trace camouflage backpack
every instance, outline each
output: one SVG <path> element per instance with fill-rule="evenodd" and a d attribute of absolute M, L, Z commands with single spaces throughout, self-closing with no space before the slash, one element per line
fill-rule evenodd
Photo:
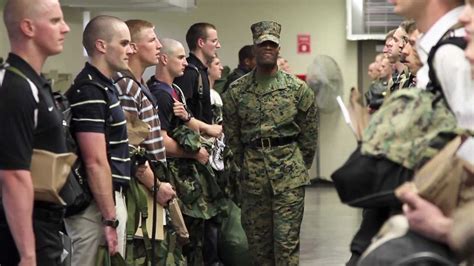
<path fill-rule="evenodd" d="M 449 141 L 458 132 L 456 119 L 448 107 L 444 99 L 440 94 L 425 90 L 419 89 L 413 89 L 411 90 L 401 90 L 397 91 L 390 97 L 385 102 L 379 110 L 374 114 L 362 136 L 362 144 L 361 151 L 363 155 L 382 156 L 409 169 L 414 169 L 425 161 L 434 156 L 440 148 Z M 440 143 L 441 147 L 438 145 L 433 144 Z"/>
<path fill-rule="evenodd" d="M 430 159 L 446 144 L 457 135 L 471 133 L 467 130 L 457 128 L 457 121 L 447 103 L 433 69 L 432 60 L 437 49 L 441 46 L 447 44 L 454 44 L 463 49 L 466 44 L 463 38 L 451 37 L 448 32 L 442 40 L 432 48 L 429 55 L 430 75 L 431 82 L 426 90 L 419 89 L 403 90 L 396 91 L 388 98 L 377 112 L 372 117 L 362 137 L 362 144 L 361 151 L 362 155 L 382 156 L 409 169 L 416 169 Z"/>

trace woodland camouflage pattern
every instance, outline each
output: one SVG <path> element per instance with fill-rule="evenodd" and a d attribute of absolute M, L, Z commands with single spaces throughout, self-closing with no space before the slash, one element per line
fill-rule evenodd
<path fill-rule="evenodd" d="M 440 94 L 435 94 L 431 92 L 416 88 L 396 91 L 388 98 L 382 106 L 372 117 L 362 137 L 362 146 L 361 151 L 363 155 L 383 156 L 394 162 L 398 163 L 409 169 L 415 169 L 431 158 L 445 145 L 458 134 L 468 133 L 469 131 L 457 128 L 457 122 L 455 117 Z"/>
<path fill-rule="evenodd" d="M 303 82 L 292 75 L 279 71 L 267 82 L 257 82 L 254 70 L 232 83 L 229 90 L 224 95 L 224 129 L 227 140 L 227 144 L 234 153 L 235 162 L 241 170 L 242 200 L 242 224 L 246 232 L 253 261 L 257 265 L 298 265 L 299 255 L 299 235 L 304 203 L 304 185 L 309 184 L 308 170 L 311 166 L 316 148 L 318 135 L 317 110 L 313 91 Z M 251 147 L 246 144 L 261 138 L 288 138 L 294 139 L 294 143 L 278 146 L 261 148 Z"/>
<path fill-rule="evenodd" d="M 255 194 L 261 193 L 262 188 L 269 180 L 274 194 L 278 194 L 290 189 L 309 184 L 309 176 L 307 171 L 311 166 L 316 148 L 318 132 L 317 113 L 313 91 L 302 81 L 290 74 L 278 71 L 276 77 L 268 87 L 259 86 L 255 80 L 255 71 L 251 72 L 231 84 L 231 90 L 224 94 L 224 129 L 228 144 L 233 152 L 238 164 L 244 173 L 243 190 Z M 259 138 L 280 138 L 282 137 L 293 137 L 296 142 L 290 144 L 266 149 L 247 149 L 244 145 Z"/>

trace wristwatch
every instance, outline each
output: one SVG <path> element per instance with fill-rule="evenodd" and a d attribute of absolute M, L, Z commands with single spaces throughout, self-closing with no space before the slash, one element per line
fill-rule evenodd
<path fill-rule="evenodd" d="M 188 112 L 188 115 L 186 119 L 182 120 L 184 123 L 185 121 L 185 123 L 190 121 L 192 117 L 193 117 L 191 113 Z"/>
<path fill-rule="evenodd" d="M 102 223 L 104 226 L 108 226 L 113 228 L 115 229 L 117 228 L 119 224 L 119 220 L 115 218 L 111 219 L 106 219 L 102 218 Z"/>
<path fill-rule="evenodd" d="M 154 191 L 158 192 L 160 188 L 161 184 L 162 183 L 158 181 L 156 187 L 154 184 L 150 189 L 151 192 L 156 192 Z"/>

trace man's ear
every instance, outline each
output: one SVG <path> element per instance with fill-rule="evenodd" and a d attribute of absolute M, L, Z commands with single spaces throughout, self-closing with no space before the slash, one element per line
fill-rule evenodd
<path fill-rule="evenodd" d="M 33 24 L 33 21 L 29 19 L 23 19 L 20 23 L 20 29 L 23 33 L 24 34 L 28 37 L 33 37 L 34 35 L 35 28 Z"/>
<path fill-rule="evenodd" d="M 132 51 L 132 54 L 134 54 L 138 53 L 138 47 L 136 43 L 132 42 L 129 44 Z"/>
<path fill-rule="evenodd" d="M 162 63 L 162 64 L 166 66 L 168 62 L 168 55 L 164 54 L 163 54 L 161 55 L 160 56 L 160 60 Z"/>
<path fill-rule="evenodd" d="M 95 42 L 95 47 L 98 52 L 104 54 L 106 53 L 106 47 L 107 45 L 105 41 L 101 39 L 97 39 Z"/>
<path fill-rule="evenodd" d="M 203 47 L 205 43 L 205 39 L 201 38 L 198 38 L 197 45 L 197 46 L 201 48 L 202 47 Z"/>

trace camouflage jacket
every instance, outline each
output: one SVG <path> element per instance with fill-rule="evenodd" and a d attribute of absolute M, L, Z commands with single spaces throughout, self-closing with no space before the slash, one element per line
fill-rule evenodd
<path fill-rule="evenodd" d="M 406 68 L 400 73 L 396 72 L 392 74 L 392 79 L 389 81 L 388 86 L 389 89 L 387 95 L 388 96 L 394 92 L 401 89 L 406 88 L 406 84 L 407 80 L 409 80 L 411 74 L 407 68 Z"/>
<path fill-rule="evenodd" d="M 228 92 L 224 94 L 224 130 L 227 140 L 227 144 L 235 154 L 236 162 L 242 171 L 242 189 L 249 193 L 256 194 L 260 193 L 269 181 L 275 195 L 290 189 L 310 183 L 307 169 L 311 166 L 316 148 L 318 135 L 317 112 L 313 91 L 303 82 L 293 75 L 279 71 L 272 77 L 264 81 L 258 81 L 254 70 L 232 83 Z M 265 148 L 258 148 L 247 145 L 251 142 L 263 138 L 285 138 L 295 139 L 290 144 Z"/>

